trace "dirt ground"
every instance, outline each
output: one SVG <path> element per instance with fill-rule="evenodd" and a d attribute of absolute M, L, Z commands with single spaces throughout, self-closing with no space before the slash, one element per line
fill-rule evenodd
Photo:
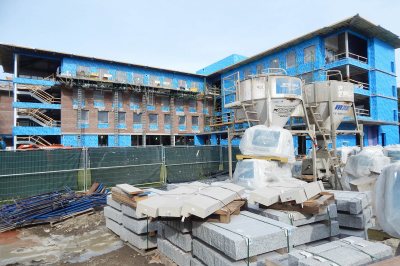
<path fill-rule="evenodd" d="M 157 251 L 150 252 L 146 255 L 142 255 L 137 252 L 123 243 L 118 237 L 105 227 L 105 223 L 103 211 L 96 211 L 94 214 L 75 217 L 52 226 L 48 225 L 39 225 L 7 232 L 0 234 L 0 265 L 107 265 L 113 265 L 118 264 L 119 266 L 132 265 L 162 265 Z"/>

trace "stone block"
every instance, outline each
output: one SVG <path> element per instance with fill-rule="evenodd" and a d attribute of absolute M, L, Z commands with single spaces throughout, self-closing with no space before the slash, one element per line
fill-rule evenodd
<path fill-rule="evenodd" d="M 190 233 L 186 233 L 184 234 L 165 224 L 164 223 L 162 236 L 170 242 L 185 252 L 190 252 L 192 248 L 192 237 Z"/>
<path fill-rule="evenodd" d="M 333 190 L 329 191 L 335 195 L 335 199 L 337 206 L 337 210 L 343 212 L 347 212 L 351 214 L 357 214 L 361 213 L 364 208 L 371 204 L 372 196 L 371 192 L 366 192 L 346 191 L 342 191 Z"/>
<path fill-rule="evenodd" d="M 182 233 L 188 233 L 192 231 L 192 223 L 191 219 L 186 219 L 182 222 L 183 221 L 175 219 L 173 220 L 161 220 L 161 222 L 168 225 L 178 231 Z"/>
<path fill-rule="evenodd" d="M 372 217 L 372 207 L 370 206 L 363 209 L 362 213 L 356 214 L 351 214 L 339 212 L 338 215 L 337 219 L 339 223 L 340 227 L 344 227 L 358 229 L 364 229 L 370 221 Z"/>
<path fill-rule="evenodd" d="M 161 253 L 173 261 L 179 266 L 190 266 L 192 257 L 190 253 L 191 252 L 185 252 L 180 249 L 171 243 L 167 240 L 166 239 L 158 238 L 157 241 L 158 249 L 160 253 Z"/>
<path fill-rule="evenodd" d="M 191 263 L 190 266 L 207 266 L 201 262 L 201 261 L 196 258 L 192 257 L 191 259 Z"/>
<path fill-rule="evenodd" d="M 289 253 L 289 265 L 300 265 L 304 266 L 323 265 L 330 265 L 333 263 L 340 265 L 365 265 L 369 264 L 373 261 L 379 261 L 392 257 L 392 251 L 390 247 L 381 243 L 375 242 L 370 242 L 361 238 L 355 237 L 349 237 L 315 247 L 311 247 L 305 250 L 300 250 L 296 249 Z"/>
<path fill-rule="evenodd" d="M 113 208 L 118 210 L 121 211 L 121 204 L 118 202 L 112 199 L 112 195 L 110 194 L 108 195 L 107 196 L 107 205 L 112 207 Z"/>
<path fill-rule="evenodd" d="M 126 228 L 123 228 L 123 230 L 122 234 L 125 236 L 124 239 L 133 246 L 139 249 L 145 250 L 157 247 L 157 237 L 155 236 L 150 236 L 147 234 L 142 234 L 140 235 L 133 232 Z"/>
<path fill-rule="evenodd" d="M 136 211 L 136 209 L 126 205 L 122 204 L 121 209 L 123 214 L 130 217 L 137 219 L 141 219 L 146 218 L 146 216 L 141 214 L 138 214 Z"/>
<path fill-rule="evenodd" d="M 122 224 L 122 212 L 118 210 L 111 207 L 111 206 L 108 206 L 104 207 L 104 215 L 105 217 L 110 219 L 118 223 L 118 224 Z"/>
<path fill-rule="evenodd" d="M 368 240 L 368 230 L 366 229 L 359 229 L 345 228 L 341 227 L 339 230 L 340 234 L 340 238 L 346 238 L 350 236 L 353 236 L 362 238 Z"/>
<path fill-rule="evenodd" d="M 311 224 L 301 226 L 297 227 L 296 231 L 292 236 L 292 242 L 294 246 L 296 246 L 312 242 L 330 237 L 339 235 L 339 225 L 337 221 L 332 220 L 330 226 L 328 222 L 319 222 Z"/>
<path fill-rule="evenodd" d="M 121 236 L 123 231 L 123 227 L 122 225 L 117 223 L 111 219 L 106 217 L 106 227 L 115 233 L 116 235 Z"/>
<path fill-rule="evenodd" d="M 235 261 L 265 253 L 290 246 L 291 238 L 297 228 L 293 226 L 245 211 L 231 217 L 231 222 L 227 224 L 206 222 L 197 222 L 193 221 L 193 225 L 192 232 L 193 236 L 200 239 L 209 245 L 225 254 Z"/>
<path fill-rule="evenodd" d="M 336 204 L 331 204 L 325 209 L 323 213 L 314 215 L 308 214 L 304 214 L 299 212 L 293 211 L 287 211 L 270 209 L 266 209 L 259 212 L 260 215 L 282 222 L 295 226 L 300 226 L 317 222 L 331 219 L 335 219 L 337 217 L 337 213 Z"/>
<path fill-rule="evenodd" d="M 129 217 L 125 215 L 123 215 L 122 219 L 122 223 L 124 227 L 137 234 L 144 234 L 148 232 L 156 231 L 158 228 L 157 222 L 155 221 L 150 221 L 147 219 L 140 219 L 140 220 Z"/>
<path fill-rule="evenodd" d="M 305 184 L 300 187 L 282 192 L 280 196 L 281 203 L 282 202 L 294 201 L 298 204 L 302 203 L 307 200 L 317 195 L 321 192 L 325 190 L 321 181 L 316 181 L 318 182 L 313 182 Z"/>

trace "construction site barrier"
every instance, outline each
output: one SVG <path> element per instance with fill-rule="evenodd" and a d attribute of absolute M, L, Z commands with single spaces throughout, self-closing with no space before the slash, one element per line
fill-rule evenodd
<path fill-rule="evenodd" d="M 139 186 L 161 186 L 167 183 L 173 183 L 195 181 L 227 173 L 229 165 L 228 148 L 221 146 L 148 146 L 144 147 L 106 147 L 78 148 L 47 150 L 9 151 L 0 152 L 0 201 L 15 199 L 39 194 L 62 189 L 66 186 L 78 191 L 87 191 L 94 182 L 102 183 L 106 186 L 110 187 L 120 183 L 126 183 Z M 236 161 L 236 154 L 240 153 L 238 148 L 233 147 L 232 151 L 234 166 Z"/>

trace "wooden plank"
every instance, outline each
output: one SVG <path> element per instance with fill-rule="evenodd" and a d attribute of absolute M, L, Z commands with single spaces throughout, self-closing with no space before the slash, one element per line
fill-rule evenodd
<path fill-rule="evenodd" d="M 93 183 L 91 187 L 87 193 L 89 195 L 94 193 L 98 187 L 99 185 L 100 184 L 96 182 L 94 183 Z"/>
<path fill-rule="evenodd" d="M 396 266 L 400 265 L 400 256 L 398 256 L 382 261 L 372 264 L 369 265 L 371 266 Z"/>
<path fill-rule="evenodd" d="M 277 161 L 283 163 L 288 163 L 288 158 L 273 156 L 262 156 L 248 155 L 244 155 L 238 154 L 240 155 L 236 155 L 236 159 L 238 160 L 251 159 L 255 159 L 271 161 Z"/>
<path fill-rule="evenodd" d="M 245 206 L 246 202 L 245 200 L 235 200 L 215 212 L 205 219 L 209 222 L 225 223 L 229 223 L 232 215 L 237 215 L 239 214 L 242 207 Z"/>

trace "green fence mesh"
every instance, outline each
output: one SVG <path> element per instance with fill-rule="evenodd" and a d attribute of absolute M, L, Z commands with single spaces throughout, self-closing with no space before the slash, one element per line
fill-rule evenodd
<path fill-rule="evenodd" d="M 222 147 L 223 168 L 228 171 L 229 171 L 229 162 L 228 151 L 228 147 Z M 237 160 L 236 159 L 236 155 L 241 154 L 239 147 L 232 147 L 232 169 L 234 172 Z"/>
<path fill-rule="evenodd" d="M 222 170 L 221 151 L 221 147 L 217 146 L 177 146 L 173 147 L 165 147 L 165 162 L 167 174 L 167 182 L 171 183 L 192 181 L 202 179 L 219 172 Z"/>
<path fill-rule="evenodd" d="M 100 182 L 108 186 L 113 186 L 122 183 L 126 183 L 134 185 L 154 183 L 160 183 L 162 180 L 161 174 L 162 158 L 162 146 L 148 146 L 146 147 L 119 147 L 89 148 L 88 151 L 89 164 L 88 171 L 90 174 L 92 182 Z"/>
<path fill-rule="evenodd" d="M 0 200 L 9 199 L 28 196 L 61 189 L 66 185 L 75 190 L 88 189 L 93 182 L 100 182 L 109 187 L 121 183 L 126 183 L 134 185 L 157 185 L 166 181 L 172 183 L 193 181 L 209 177 L 215 174 L 228 171 L 228 148 L 219 146 L 173 146 L 169 147 L 155 146 L 145 147 L 108 147 L 81 149 L 23 151 L 11 152 L 0 152 Z M 233 158 L 235 167 L 236 156 L 239 152 L 239 148 L 233 148 Z"/>
<path fill-rule="evenodd" d="M 77 184 L 77 178 L 80 165 L 81 153 L 81 149 L 72 149 L 68 150 L 36 150 L 32 151 L 0 152 L 0 200 L 23 197 L 61 189 L 65 186 L 69 186 L 72 189 L 78 189 Z"/>

